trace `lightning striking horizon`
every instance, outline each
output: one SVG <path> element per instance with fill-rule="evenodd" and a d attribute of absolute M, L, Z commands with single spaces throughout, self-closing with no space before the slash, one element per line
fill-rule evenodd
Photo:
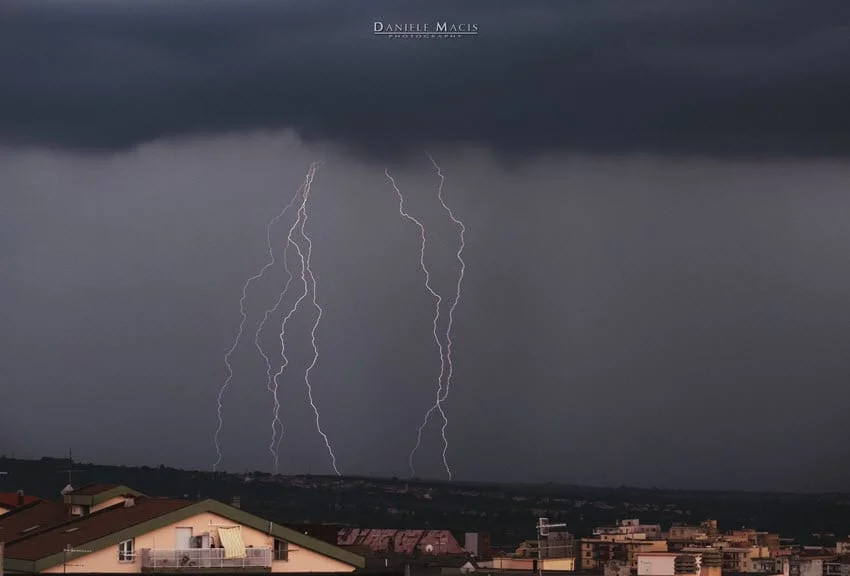
<path fill-rule="evenodd" d="M 290 207 L 290 202 L 282 211 L 269 221 L 266 227 L 267 251 L 270 260 L 254 275 L 247 279 L 243 285 L 242 292 L 239 302 L 241 318 L 237 334 L 232 345 L 225 355 L 224 360 L 227 372 L 227 376 L 219 391 L 217 399 L 217 410 L 218 426 L 214 435 L 217 458 L 211 469 L 215 472 L 222 459 L 222 455 L 219 438 L 223 425 L 222 406 L 222 399 L 233 378 L 234 373 L 230 361 L 230 357 L 237 348 L 242 336 L 247 318 L 247 313 L 244 306 L 244 302 L 247 297 L 247 289 L 252 282 L 262 277 L 268 269 L 276 263 L 271 238 L 271 230 L 276 223 L 281 220 Z"/>
<path fill-rule="evenodd" d="M 315 278 L 309 265 L 312 254 L 312 242 L 305 232 L 307 217 L 306 208 L 313 179 L 320 163 L 313 161 L 305 178 L 304 191 L 298 213 L 298 218 L 289 231 L 288 240 L 295 248 L 301 262 L 300 277 L 303 287 L 303 292 L 293 305 L 282 321 L 279 335 L 282 363 L 278 371 L 273 378 L 273 388 L 276 399 L 279 384 L 278 380 L 285 370 L 289 363 L 285 350 L 285 343 L 286 325 L 310 292 L 306 274 L 311 276 L 313 291 L 313 303 L 320 312 L 311 333 L 314 356 L 312 363 L 308 368 L 305 374 L 305 379 L 308 389 L 308 397 L 315 414 L 317 429 L 324 440 L 331 457 L 334 470 L 340 476 L 336 463 L 336 459 L 327 436 L 321 428 L 318 409 L 313 401 L 311 385 L 309 381 L 309 373 L 316 364 L 318 357 L 318 351 L 315 341 L 315 333 L 321 314 L 321 309 L 317 303 L 315 293 Z M 299 233 L 308 244 L 306 257 L 299 243 L 291 235 L 300 223 Z M 272 452 L 276 462 L 282 437 L 282 433 L 277 439 L 277 444 Z"/>
<path fill-rule="evenodd" d="M 311 266 L 312 248 L 312 242 L 305 232 L 305 227 L 307 222 L 306 203 L 305 199 L 303 211 L 304 216 L 301 228 L 301 234 L 307 242 L 307 253 L 305 263 L 305 267 L 310 277 L 312 289 L 312 303 L 318 312 L 314 323 L 311 330 L 311 342 L 314 353 L 313 359 L 311 363 L 307 368 L 305 372 L 305 383 L 307 387 L 308 398 L 311 406 L 314 410 L 316 427 L 323 439 L 332 461 L 332 466 L 337 476 L 341 475 L 337 467 L 336 458 L 327 435 L 321 428 L 319 411 L 315 403 L 312 392 L 312 386 L 309 379 L 310 372 L 313 370 L 318 360 L 319 354 L 316 342 L 316 332 L 324 311 L 317 301 L 316 279 Z"/>
<path fill-rule="evenodd" d="M 389 180 L 399 199 L 399 214 L 404 218 L 412 222 L 419 228 L 422 240 L 420 250 L 420 266 L 425 276 L 425 286 L 427 290 L 435 299 L 435 315 L 433 321 L 433 333 L 440 355 L 440 371 L 437 383 L 437 399 L 435 405 L 429 410 L 428 415 L 435 409 L 439 410 L 445 422 L 446 418 L 441 406 L 442 381 L 445 371 L 444 349 L 437 330 L 442 302 L 442 298 L 432 287 L 430 283 L 431 276 L 429 270 L 425 264 L 424 257 L 427 240 L 424 224 L 404 210 L 404 197 L 395 180 L 385 167 L 385 175 Z M 425 421 L 418 429 L 416 444 L 409 456 L 409 465 L 412 475 L 416 476 L 415 467 L 413 461 L 415 453 L 421 444 L 422 431 L 427 423 L 427 417 Z M 445 456 L 442 461 L 451 480 L 452 473 Z"/>
<path fill-rule="evenodd" d="M 442 404 L 449 395 L 453 373 L 452 349 L 453 343 L 451 336 L 454 318 L 454 312 L 460 300 L 462 287 L 466 266 L 462 256 L 465 245 L 465 236 L 466 228 L 462 221 L 456 218 L 453 212 L 444 199 L 442 194 L 445 178 L 440 167 L 429 152 L 425 152 L 437 172 L 440 182 L 438 189 L 437 198 L 449 217 L 459 229 L 459 246 L 456 257 L 460 265 L 455 297 L 448 311 L 448 322 L 446 330 L 446 362 L 448 367 L 443 395 L 437 399 L 435 404 L 426 414 L 423 428 L 427 423 L 428 419 L 435 408 L 439 408 L 443 418 L 443 424 L 441 430 L 443 445 L 442 457 L 445 464 L 447 461 L 448 443 L 446 433 L 448 420 L 442 408 Z M 451 481 L 451 471 L 448 477 Z"/>
<path fill-rule="evenodd" d="M 288 263 L 288 251 L 290 246 L 295 246 L 291 235 L 298 225 L 301 218 L 299 210 L 295 221 L 289 229 L 286 244 L 283 250 L 283 267 L 287 274 L 285 285 L 273 307 L 265 311 L 263 318 L 255 333 L 255 346 L 266 363 L 267 389 L 272 395 L 273 401 L 272 437 L 268 449 L 273 459 L 275 475 L 279 472 L 279 445 L 284 433 L 284 426 L 279 416 L 280 404 L 278 396 L 278 386 L 276 381 L 273 377 L 273 372 L 271 361 L 260 345 L 260 335 L 271 314 L 275 313 L 279 308 L 283 300 L 288 293 L 291 283 L 294 277 Z M 284 211 L 284 213 L 292 207 L 308 185 L 309 170 L 302 185 L 298 188 Z M 278 428 L 281 432 L 278 438 Z"/>

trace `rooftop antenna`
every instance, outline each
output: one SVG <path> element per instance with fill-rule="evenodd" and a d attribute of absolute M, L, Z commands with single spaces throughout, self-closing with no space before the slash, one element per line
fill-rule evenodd
<path fill-rule="evenodd" d="M 73 460 L 72 451 L 69 447 L 68 460 L 69 464 L 67 469 L 60 470 L 59 473 L 68 473 L 68 482 L 67 486 L 72 487 L 73 489 L 72 482 L 72 476 L 73 472 L 80 471 L 73 468 Z"/>
<path fill-rule="evenodd" d="M 94 551 L 88 550 L 72 548 L 70 545 L 66 545 L 63 551 L 63 574 L 67 574 L 67 566 L 76 567 L 83 567 L 83 564 L 68 564 L 68 554 L 75 553 L 90 553 Z"/>
<path fill-rule="evenodd" d="M 538 541 L 537 539 L 538 554 L 537 571 L 538 576 L 542 576 L 543 570 L 542 539 L 549 536 L 549 528 L 559 528 L 566 527 L 565 523 L 551 524 L 548 522 L 548 518 L 541 518 L 538 519 L 537 528 Z"/>

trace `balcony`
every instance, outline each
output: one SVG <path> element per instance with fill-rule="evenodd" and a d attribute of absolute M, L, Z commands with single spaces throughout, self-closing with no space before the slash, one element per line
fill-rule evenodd
<path fill-rule="evenodd" d="M 224 548 L 195 548 L 182 550 L 170 549 L 141 549 L 141 567 L 143 571 L 150 572 L 162 570 L 169 571 L 182 571 L 191 572 L 201 570 L 220 569 L 257 572 L 269 572 L 272 566 L 273 552 L 271 548 L 245 548 L 246 558 L 226 559 Z"/>

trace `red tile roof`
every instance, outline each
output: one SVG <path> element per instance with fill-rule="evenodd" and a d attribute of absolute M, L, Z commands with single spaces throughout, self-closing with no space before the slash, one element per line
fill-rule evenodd
<path fill-rule="evenodd" d="M 60 552 L 68 545 L 77 547 L 163 515 L 193 505 L 193 501 L 163 499 L 137 498 L 134 505 L 129 507 L 119 504 L 86 516 L 80 517 L 47 530 L 42 531 L 7 542 L 5 552 L 7 558 L 35 561 Z M 76 529 L 69 532 L 72 527 Z"/>
<path fill-rule="evenodd" d="M 19 500 L 21 497 L 17 492 L 8 492 L 6 493 L 0 493 L 0 506 L 7 508 L 13 508 L 19 506 Z M 32 504 L 30 503 L 41 501 L 41 498 L 31 495 L 24 494 L 23 497 L 23 505 Z"/>
<path fill-rule="evenodd" d="M 450 532 L 446 530 L 409 530 L 381 529 L 353 529 L 343 528 L 338 533 L 337 546 L 359 546 L 367 547 L 374 552 L 393 552 L 404 555 L 411 555 L 415 552 L 427 553 L 427 547 L 431 544 L 433 553 L 446 554 L 465 554 L 464 550 Z"/>

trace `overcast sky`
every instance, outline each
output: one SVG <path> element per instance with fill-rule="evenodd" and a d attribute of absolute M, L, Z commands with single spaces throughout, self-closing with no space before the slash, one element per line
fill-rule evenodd
<path fill-rule="evenodd" d="M 307 207 L 318 301 L 325 311 L 316 333 L 320 358 L 311 374 L 316 403 L 342 473 L 406 475 L 418 425 L 434 398 L 441 361 L 431 333 L 434 305 L 419 268 L 419 228 L 399 215 L 398 197 L 383 172 L 387 167 L 406 196 L 406 209 L 428 229 L 426 257 L 435 289 L 449 302 L 458 279 L 458 231 L 437 202 L 439 179 L 425 152 L 430 152 L 445 173 L 444 198 L 466 226 L 464 290 L 454 316 L 454 379 L 446 407 L 449 462 L 457 479 L 516 480 L 647 486 L 816 490 L 846 488 L 850 475 L 844 454 L 850 430 L 850 162 L 850 6 L 846 2 L 616 1 L 449 1 L 165 0 L 7 0 L 0 4 L 0 359 L 5 402 L 0 402 L 0 454 L 33 457 L 73 452 L 88 461 L 209 468 L 215 461 L 216 397 L 227 376 L 224 357 L 239 329 L 241 286 L 267 262 L 266 225 L 292 199 L 312 161 L 321 160 Z M 223 398 L 222 469 L 270 469 L 272 402 L 252 333 L 287 279 L 279 262 L 247 291 L 245 335 L 230 360 L 235 375 Z M 281 471 L 328 473 L 331 465 L 307 402 L 304 371 L 312 358 L 309 333 L 315 310 L 305 305 L 287 329 L 288 367 L 281 380 Z M 477 24 L 478 37 L 410 39 L 373 36 L 374 22 Z M 444 477 L 437 420 L 426 429 L 416 461 L 419 476 Z M 264 348 L 278 363 L 280 313 L 261 335 Z M 271 230 L 276 254 L 281 256 L 294 211 Z"/>

